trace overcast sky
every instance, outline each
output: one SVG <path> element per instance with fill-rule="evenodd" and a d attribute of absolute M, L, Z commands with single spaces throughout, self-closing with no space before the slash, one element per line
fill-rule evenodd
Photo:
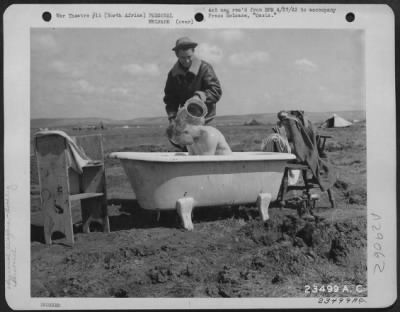
<path fill-rule="evenodd" d="M 306 111 L 317 111 L 364 110 L 364 61 L 363 32 L 356 30 L 271 30 L 259 29 L 225 30 L 157 29 L 32 29 L 31 34 L 31 118 L 94 117 L 118 119 L 165 116 L 165 108 L 162 97 L 168 71 L 177 60 L 172 50 L 177 37 L 188 36 L 199 43 L 195 53 L 213 65 L 222 86 L 223 94 L 217 105 L 217 115 L 277 112 L 282 109 L 302 109 Z"/>

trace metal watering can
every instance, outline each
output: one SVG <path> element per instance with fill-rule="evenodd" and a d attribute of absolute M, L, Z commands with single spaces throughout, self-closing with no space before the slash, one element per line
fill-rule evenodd
<path fill-rule="evenodd" d="M 195 98 L 190 98 L 192 99 L 187 100 L 183 106 L 179 109 L 175 119 L 177 123 L 185 123 L 195 125 L 203 125 L 205 122 L 205 117 L 208 112 L 207 107 L 203 101 L 199 99 Z"/>

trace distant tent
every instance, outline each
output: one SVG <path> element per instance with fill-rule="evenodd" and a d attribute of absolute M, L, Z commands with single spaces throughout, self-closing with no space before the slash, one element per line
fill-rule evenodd
<path fill-rule="evenodd" d="M 253 119 L 244 123 L 245 126 L 251 126 L 260 125 L 260 124 L 257 120 Z"/>
<path fill-rule="evenodd" d="M 335 114 L 332 115 L 332 116 L 328 118 L 325 122 L 322 123 L 321 127 L 324 128 L 330 128 L 343 127 L 347 127 L 351 125 L 352 125 L 352 123 L 339 116 Z"/>

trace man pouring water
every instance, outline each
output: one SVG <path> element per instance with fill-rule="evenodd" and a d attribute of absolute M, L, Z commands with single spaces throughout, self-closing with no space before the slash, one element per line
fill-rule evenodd
<path fill-rule="evenodd" d="M 199 99 L 204 102 L 207 108 L 207 113 L 204 120 L 206 124 L 214 119 L 216 112 L 216 104 L 219 100 L 222 93 L 220 83 L 211 65 L 195 56 L 195 48 L 198 44 L 187 37 L 182 37 L 177 40 L 174 48 L 172 49 L 177 57 L 177 61 L 169 72 L 164 91 L 165 93 L 164 100 L 169 121 L 172 122 L 176 117 L 178 111 L 189 99 Z"/>

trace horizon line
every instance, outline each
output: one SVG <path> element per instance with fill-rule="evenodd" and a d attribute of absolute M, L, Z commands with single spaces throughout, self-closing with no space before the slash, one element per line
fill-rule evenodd
<path fill-rule="evenodd" d="M 168 118 L 165 116 L 147 116 L 134 118 L 126 119 L 116 119 L 108 117 L 95 117 L 91 116 L 93 117 L 38 117 L 32 118 L 31 116 L 30 120 L 45 119 L 65 119 L 63 120 L 70 119 L 96 119 L 113 120 L 117 121 L 128 120 L 145 119 L 158 118 Z M 339 110 L 333 111 L 335 110 L 325 111 L 305 111 L 305 113 L 325 113 L 346 112 L 366 112 L 366 110 L 364 109 L 355 109 L 351 110 Z M 239 116 L 253 115 L 272 114 L 277 114 L 274 112 L 267 112 L 263 113 L 250 113 L 240 114 L 218 115 L 214 117 L 216 118 L 220 117 Z"/>

